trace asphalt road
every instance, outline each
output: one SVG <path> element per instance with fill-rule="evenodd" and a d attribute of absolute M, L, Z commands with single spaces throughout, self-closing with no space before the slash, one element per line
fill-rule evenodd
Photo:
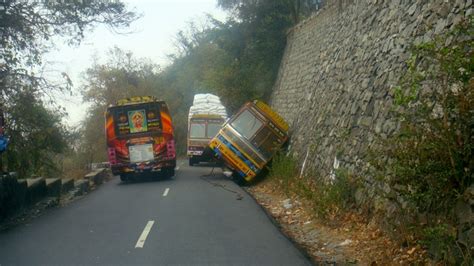
<path fill-rule="evenodd" d="M 50 265 L 93 264 L 134 265 L 138 264 L 159 265 L 308 265 L 312 264 L 279 231 L 255 202 L 239 187 L 222 175 L 220 169 L 216 168 L 214 176 L 202 177 L 211 172 L 212 168 L 202 166 L 190 167 L 180 160 L 175 179 L 151 182 L 121 183 L 119 178 L 115 178 L 83 198 L 73 202 L 66 206 L 49 210 L 43 215 L 24 225 L 17 226 L 0 234 L 0 265 Z"/>

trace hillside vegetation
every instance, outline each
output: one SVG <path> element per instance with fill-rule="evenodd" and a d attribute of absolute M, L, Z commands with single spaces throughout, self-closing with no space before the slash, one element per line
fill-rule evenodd
<path fill-rule="evenodd" d="M 140 95 L 152 95 L 167 101 L 174 123 L 179 154 L 184 154 L 188 111 L 195 93 L 213 93 L 220 96 L 230 115 L 248 100 L 258 99 L 269 101 L 286 45 L 288 31 L 321 6 L 321 1 L 299 0 L 218 0 L 218 5 L 230 15 L 225 22 L 208 17 L 204 23 L 193 23 L 175 35 L 176 51 L 168 56 L 170 64 L 161 66 L 145 58 L 138 58 L 131 52 L 113 46 L 105 63 L 94 63 L 86 70 L 80 92 L 84 102 L 90 106 L 79 128 L 68 128 L 62 121 L 66 110 L 57 104 L 56 94 L 70 93 L 73 87 L 65 72 L 61 82 L 54 83 L 45 79 L 41 72 L 43 55 L 52 47 L 51 39 L 57 36 L 66 37 L 72 45 L 80 43 L 87 31 L 97 24 L 105 24 L 115 29 L 124 28 L 140 17 L 118 1 L 82 1 L 41 3 L 41 1 L 0 1 L 0 26 L 4 35 L 0 42 L 0 109 L 5 113 L 6 133 L 10 139 L 8 151 L 1 155 L 0 166 L 3 171 L 16 171 L 21 178 L 33 176 L 80 176 L 89 163 L 107 161 L 104 132 L 104 112 L 107 106 L 122 98 Z M 377 154 L 370 163 L 371 174 L 393 191 L 387 198 L 395 198 L 404 204 L 396 224 L 401 244 L 408 246 L 421 246 L 429 251 L 433 259 L 452 264 L 472 264 L 472 220 L 467 220 L 456 210 L 474 195 L 473 184 L 474 106 L 473 51 L 474 19 L 467 20 L 462 22 L 455 30 L 415 46 L 407 63 L 407 73 L 395 73 L 403 77 L 393 92 L 395 103 L 393 113 L 400 125 L 400 131 L 384 140 L 366 154 Z M 282 153 L 274 160 L 270 175 L 286 194 L 297 194 L 313 204 L 313 215 L 326 219 L 356 209 L 369 218 L 374 215 L 375 201 L 363 206 L 357 206 L 356 193 L 362 182 L 360 177 L 341 168 L 334 175 L 334 181 L 329 181 L 314 171 L 303 176 L 298 170 L 302 163 Z M 334 0 L 340 9 L 345 1 Z"/>

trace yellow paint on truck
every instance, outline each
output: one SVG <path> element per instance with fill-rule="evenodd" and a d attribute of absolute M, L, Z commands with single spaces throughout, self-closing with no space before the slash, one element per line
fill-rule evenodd
<path fill-rule="evenodd" d="M 245 104 L 223 127 L 215 137 L 211 141 L 209 146 L 217 155 L 221 157 L 228 166 L 247 181 L 251 181 L 265 166 L 271 159 L 275 153 L 284 143 L 288 139 L 287 132 L 289 127 L 282 117 L 261 101 L 253 101 Z"/>

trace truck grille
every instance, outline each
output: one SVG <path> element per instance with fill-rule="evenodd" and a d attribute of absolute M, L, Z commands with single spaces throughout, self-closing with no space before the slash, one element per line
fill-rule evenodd
<path fill-rule="evenodd" d="M 256 162 L 259 167 L 266 163 L 247 143 L 242 140 L 237 136 L 235 134 L 232 130 L 228 128 L 229 125 L 225 126 L 222 130 L 225 135 L 232 143 L 240 148 L 245 153 L 249 156 Z"/>

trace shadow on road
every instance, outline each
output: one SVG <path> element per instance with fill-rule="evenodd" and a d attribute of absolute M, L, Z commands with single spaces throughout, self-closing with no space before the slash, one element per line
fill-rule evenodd
<path fill-rule="evenodd" d="M 129 176 L 127 181 L 122 181 L 117 185 L 130 185 L 139 183 L 160 182 L 172 182 L 176 177 L 174 176 L 170 178 L 160 173 L 140 173 L 140 174 Z"/>

